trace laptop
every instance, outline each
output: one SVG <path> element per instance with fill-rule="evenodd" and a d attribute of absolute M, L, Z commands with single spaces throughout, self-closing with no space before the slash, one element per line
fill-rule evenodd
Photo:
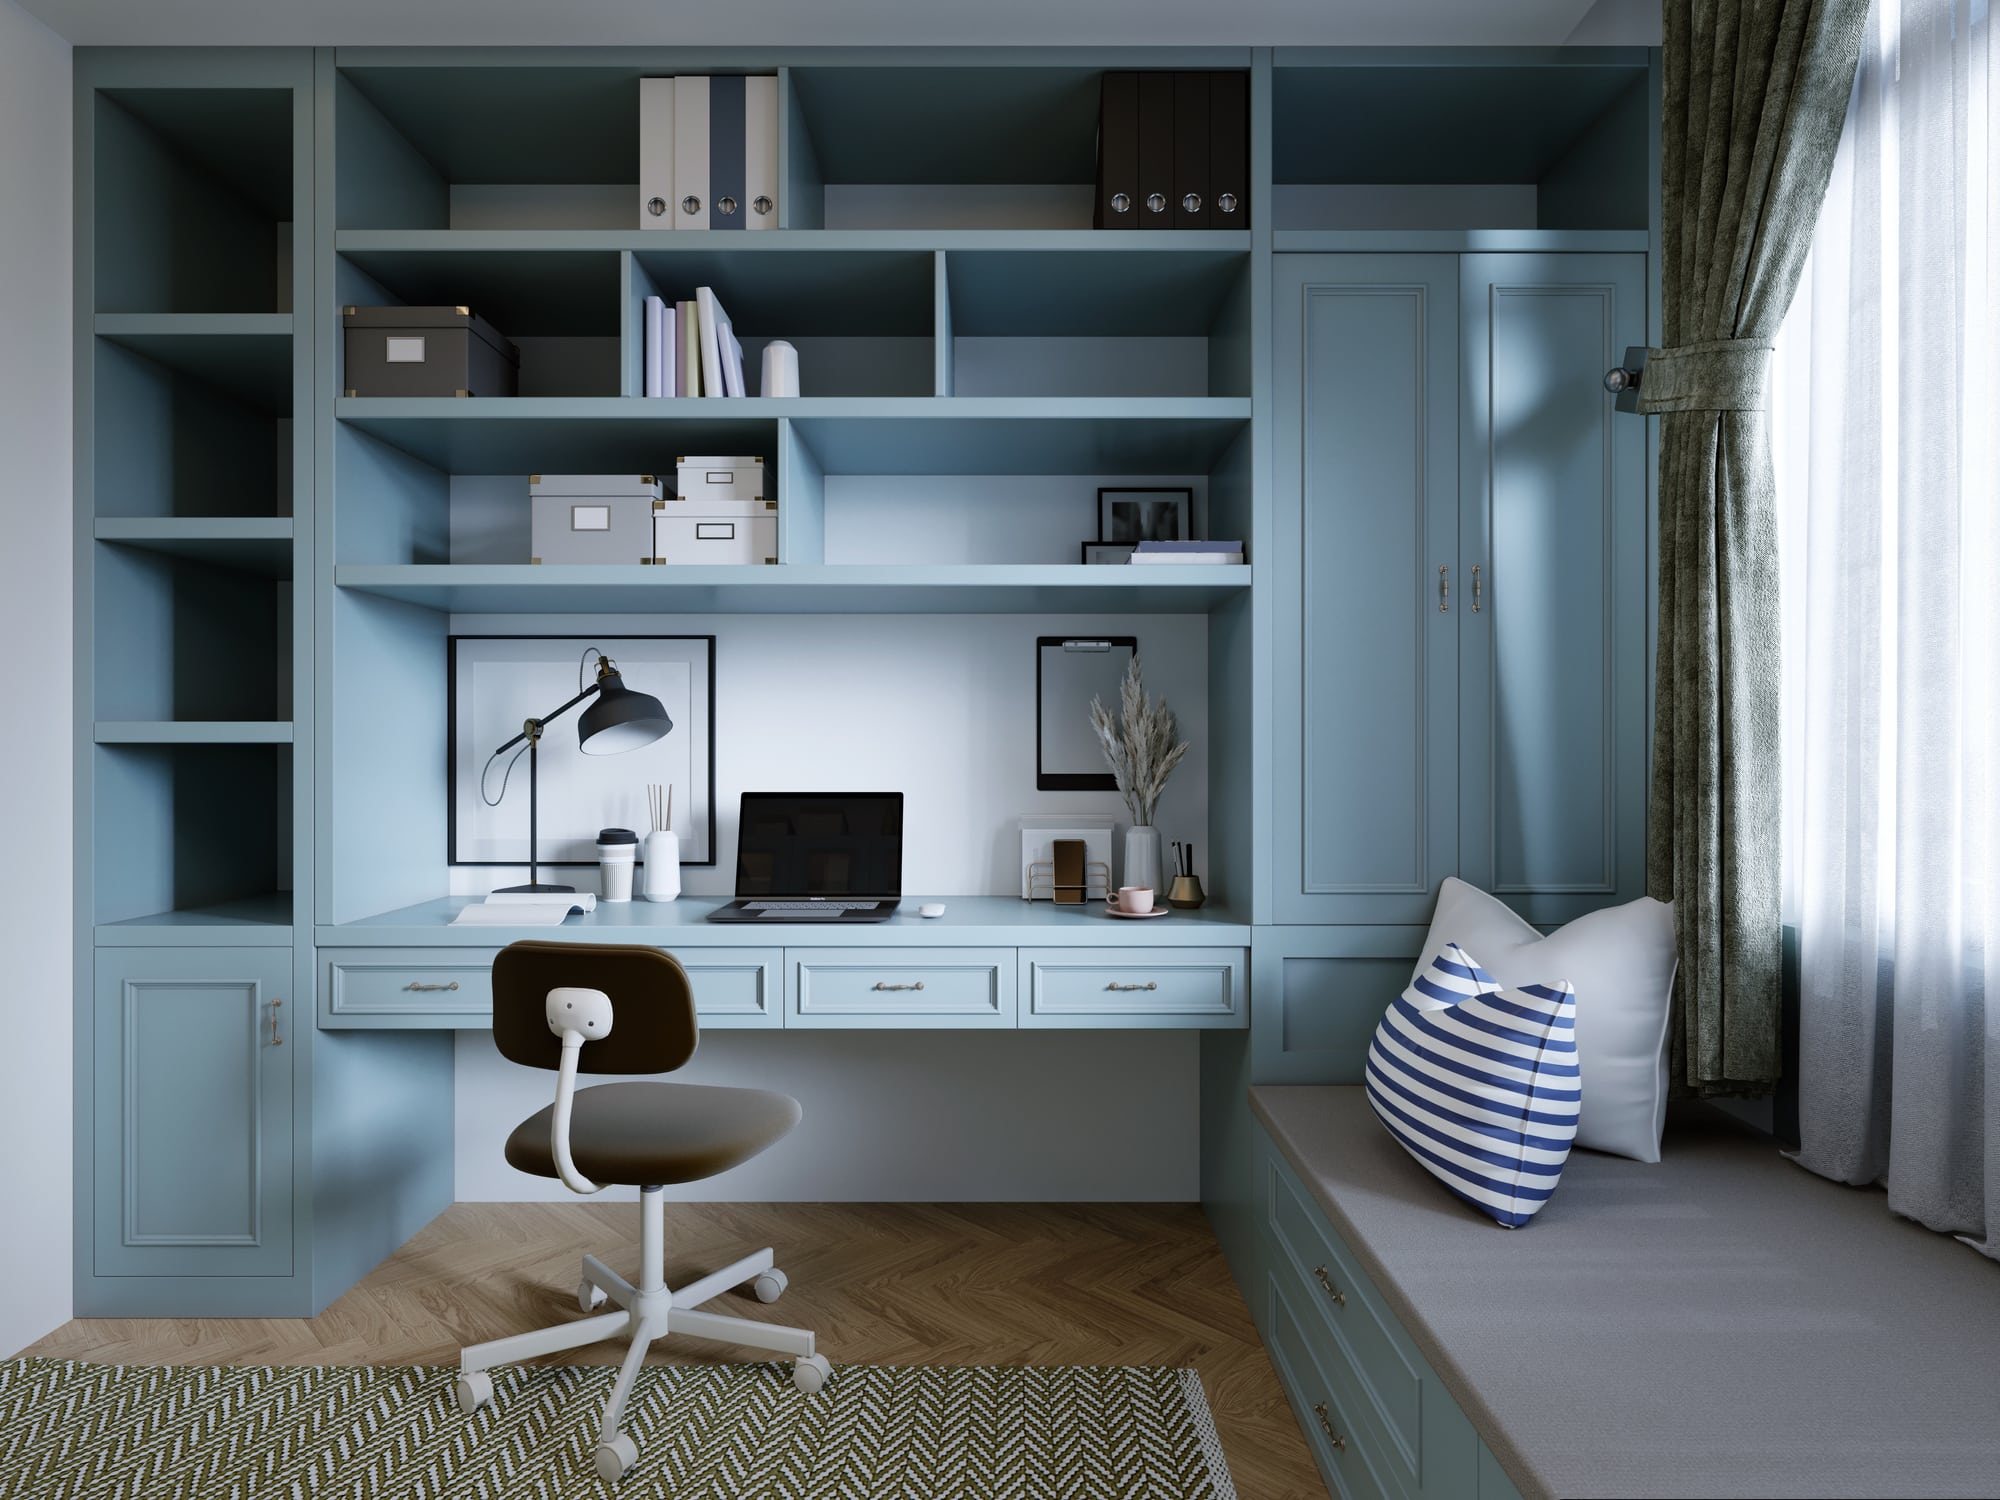
<path fill-rule="evenodd" d="M 793 793 L 745 792 L 741 799 L 735 900 L 709 914 L 708 920 L 722 922 L 880 922 L 893 915 L 900 903 L 902 874 L 903 793 Z"/>

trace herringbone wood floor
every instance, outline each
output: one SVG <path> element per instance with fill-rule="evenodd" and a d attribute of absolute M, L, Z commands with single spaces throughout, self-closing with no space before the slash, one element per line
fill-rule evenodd
<path fill-rule="evenodd" d="M 1325 1491 L 1207 1222 L 1193 1205 L 668 1205 L 669 1282 L 680 1283 L 762 1245 L 773 1245 L 792 1285 L 780 1303 L 767 1308 L 746 1295 L 727 1294 L 716 1309 L 813 1328 L 835 1363 L 1192 1365 L 1199 1370 L 1243 1500 L 1324 1500 Z M 594 1250 L 618 1273 L 636 1279 L 638 1219 L 635 1205 L 460 1204 L 448 1210 L 318 1317 L 310 1320 L 75 1320 L 22 1353 L 131 1364 L 450 1364 L 461 1345 L 575 1318 L 578 1256 Z M 678 1338 L 651 1358 L 681 1364 L 736 1357 L 726 1348 Z M 560 1357 L 578 1363 L 616 1363 L 621 1346 L 607 1343 Z"/>

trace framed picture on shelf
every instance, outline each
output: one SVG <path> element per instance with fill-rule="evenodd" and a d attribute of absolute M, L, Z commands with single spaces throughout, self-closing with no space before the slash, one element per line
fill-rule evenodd
<path fill-rule="evenodd" d="M 1107 487 L 1098 489 L 1099 542 L 1133 544 L 1143 541 L 1183 541 L 1191 539 L 1192 509 L 1192 488 Z"/>
<path fill-rule="evenodd" d="M 646 789 L 655 782 L 675 787 L 673 828 L 679 834 L 684 866 L 715 863 L 714 636 L 463 636 L 448 639 L 448 857 L 452 865 L 526 865 L 529 839 L 528 767 L 492 752 L 521 731 L 525 719 L 546 716 L 586 686 L 595 667 L 594 647 L 614 660 L 628 687 L 658 697 L 674 726 L 662 739 L 623 754 L 587 755 L 580 750 L 576 721 L 588 702 L 550 721 L 539 748 L 540 854 L 543 865 L 596 864 L 596 834 L 603 827 L 651 828 Z"/>
<path fill-rule="evenodd" d="M 1086 541 L 1082 545 L 1082 564 L 1087 565 L 1119 565 L 1128 564 L 1135 549 L 1135 543 Z"/>

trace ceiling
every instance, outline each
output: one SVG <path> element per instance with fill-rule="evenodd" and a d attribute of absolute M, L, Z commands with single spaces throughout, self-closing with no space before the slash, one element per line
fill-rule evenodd
<path fill-rule="evenodd" d="M 1657 44 L 1660 0 L 1449 0 L 1140 0 L 728 0 L 364 0 L 20 0 L 24 8 L 78 45 L 483 45 L 811 46 L 826 45 L 1366 45 Z"/>

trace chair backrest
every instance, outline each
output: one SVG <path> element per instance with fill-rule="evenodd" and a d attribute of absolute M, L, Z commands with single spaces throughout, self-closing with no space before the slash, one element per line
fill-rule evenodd
<path fill-rule="evenodd" d="M 500 1053 L 514 1063 L 553 1071 L 559 1069 L 562 1047 L 546 1020 L 546 998 L 551 989 L 568 986 L 602 990 L 613 1002 L 613 1024 L 610 1034 L 583 1047 L 578 1058 L 579 1073 L 648 1074 L 676 1071 L 695 1054 L 698 1032 L 692 988 L 685 970 L 671 954 L 646 946 L 563 943 L 529 940 L 512 943 L 496 956 L 492 972 L 494 1037 Z"/>

